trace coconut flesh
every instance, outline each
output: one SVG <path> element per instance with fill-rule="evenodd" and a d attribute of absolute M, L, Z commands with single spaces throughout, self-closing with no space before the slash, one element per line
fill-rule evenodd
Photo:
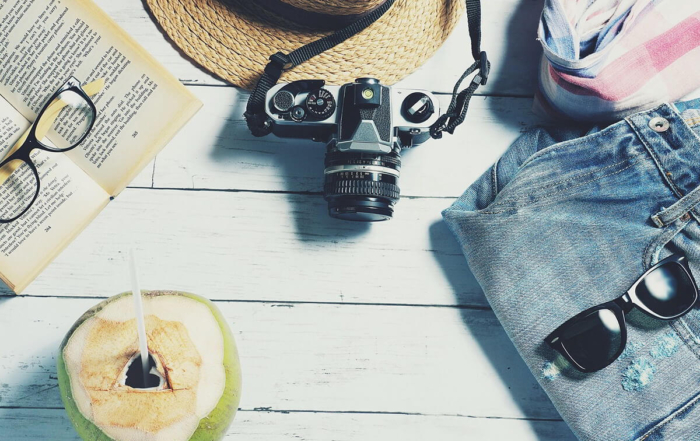
<path fill-rule="evenodd" d="M 85 439 L 111 439 L 121 441 L 183 441 L 193 439 L 220 439 L 233 418 L 240 398 L 240 373 L 235 345 L 230 330 L 214 305 L 200 297 L 182 293 L 152 292 L 144 295 L 145 320 L 151 368 L 148 384 L 144 386 L 132 298 L 130 294 L 109 299 L 86 313 L 76 324 L 64 341 L 59 355 L 59 381 L 67 411 L 80 435 Z"/>

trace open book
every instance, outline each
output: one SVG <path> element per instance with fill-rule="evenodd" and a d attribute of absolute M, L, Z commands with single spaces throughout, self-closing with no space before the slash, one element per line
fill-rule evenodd
<path fill-rule="evenodd" d="M 87 139 L 75 149 L 64 153 L 52 153 L 36 150 L 31 154 L 40 176 L 41 190 L 32 208 L 17 221 L 0 225 L 0 279 L 18 294 L 39 274 L 152 159 L 202 105 L 196 98 L 90 0 L 5 0 L 0 3 L 0 160 L 4 159 L 10 150 L 29 128 L 46 101 L 69 77 L 74 76 L 84 84 L 104 79 L 104 88 L 92 97 L 97 109 L 97 120 Z M 46 135 L 49 143 L 58 134 L 51 132 Z M 0 204 L 4 203 L 0 188 Z"/>

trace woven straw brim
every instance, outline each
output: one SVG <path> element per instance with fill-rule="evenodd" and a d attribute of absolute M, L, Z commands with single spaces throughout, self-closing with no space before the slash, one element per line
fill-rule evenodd
<path fill-rule="evenodd" d="M 146 0 L 155 18 L 171 39 L 190 57 L 206 69 L 233 84 L 249 90 L 253 89 L 271 54 L 281 51 L 287 53 L 328 34 L 299 26 L 269 12 L 251 0 Z M 463 0 L 398 0 L 384 16 L 364 31 L 332 49 L 286 72 L 280 81 L 288 82 L 305 79 L 324 79 L 330 84 L 344 84 L 360 77 L 376 77 L 386 84 L 393 84 L 411 73 L 432 56 L 450 34 L 465 11 Z"/>

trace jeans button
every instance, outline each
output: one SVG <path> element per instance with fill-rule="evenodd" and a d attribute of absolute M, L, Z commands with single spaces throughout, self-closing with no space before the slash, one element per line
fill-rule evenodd
<path fill-rule="evenodd" d="M 667 131 L 670 126 L 669 122 L 667 119 L 660 117 L 653 117 L 649 122 L 649 124 L 650 128 L 659 133 Z"/>

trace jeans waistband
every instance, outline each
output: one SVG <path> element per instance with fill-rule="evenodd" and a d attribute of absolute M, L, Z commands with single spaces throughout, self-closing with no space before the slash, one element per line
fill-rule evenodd
<path fill-rule="evenodd" d="M 626 119 L 645 146 L 656 163 L 663 177 L 679 198 L 688 195 L 700 186 L 700 137 L 691 126 L 700 125 L 700 99 L 672 104 L 665 104 L 651 110 L 633 115 Z M 695 208 L 694 212 L 700 219 L 700 212 Z"/>
<path fill-rule="evenodd" d="M 672 105 L 676 110 L 679 114 L 681 114 L 686 123 L 692 126 L 700 124 L 700 98 L 692 100 L 677 102 Z"/>

